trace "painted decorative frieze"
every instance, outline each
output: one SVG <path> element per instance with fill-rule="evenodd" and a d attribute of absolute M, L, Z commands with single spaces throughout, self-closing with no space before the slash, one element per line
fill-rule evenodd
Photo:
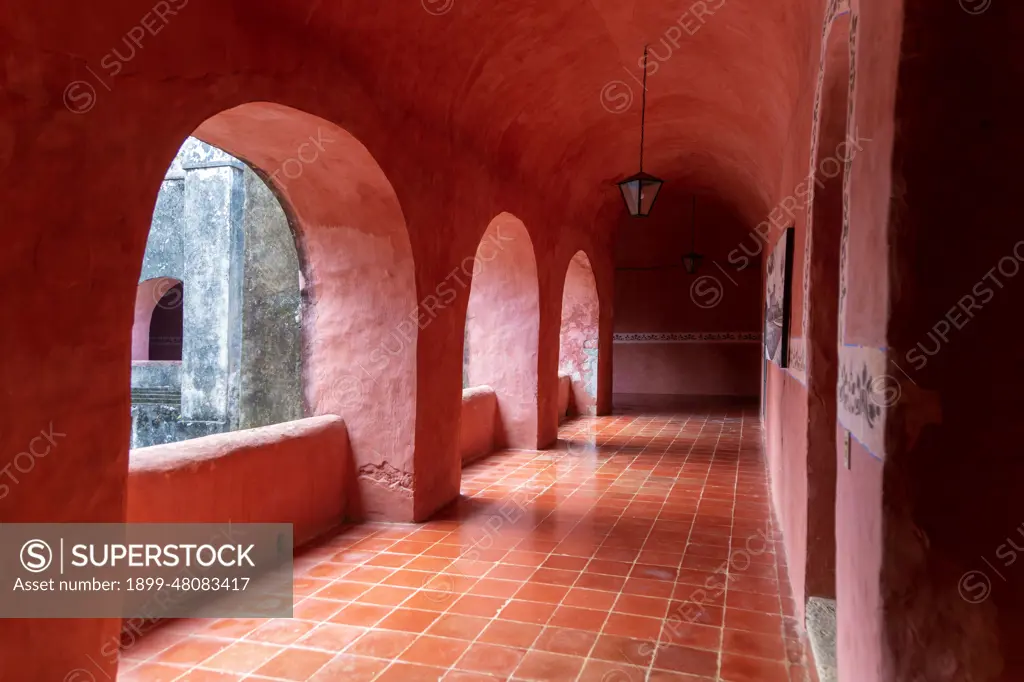
<path fill-rule="evenodd" d="M 761 343 L 761 334 L 757 332 L 682 332 L 670 333 L 636 332 L 634 333 L 617 333 L 613 335 L 613 342 L 617 344 L 671 344 L 694 343 Z"/>

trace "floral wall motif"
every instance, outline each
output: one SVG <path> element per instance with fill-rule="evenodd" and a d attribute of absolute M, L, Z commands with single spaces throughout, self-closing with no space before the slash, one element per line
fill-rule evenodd
<path fill-rule="evenodd" d="M 884 433 L 888 410 L 899 400 L 899 382 L 887 373 L 887 358 L 884 350 L 859 346 L 843 346 L 840 351 L 837 412 L 839 421 L 871 454 L 880 459 L 884 459 L 885 453 Z"/>
<path fill-rule="evenodd" d="M 807 381 L 806 376 L 806 348 L 803 336 L 790 339 L 789 356 L 788 373 L 799 381 L 802 385 L 806 386 Z"/>

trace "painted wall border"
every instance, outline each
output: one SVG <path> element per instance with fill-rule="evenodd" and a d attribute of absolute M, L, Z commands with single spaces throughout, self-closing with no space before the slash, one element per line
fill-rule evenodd
<path fill-rule="evenodd" d="M 760 344 L 762 339 L 761 332 L 688 332 L 684 333 L 639 332 L 613 334 L 613 344 L 688 344 L 711 343 L 723 343 Z"/>

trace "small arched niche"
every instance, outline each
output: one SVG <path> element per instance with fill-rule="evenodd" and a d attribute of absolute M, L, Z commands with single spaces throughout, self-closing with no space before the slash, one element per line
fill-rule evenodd
<path fill-rule="evenodd" d="M 132 338 L 132 361 L 167 360 L 180 362 L 182 358 L 183 328 L 183 284 L 180 280 L 169 277 L 156 277 L 141 282 L 137 287 Z"/>

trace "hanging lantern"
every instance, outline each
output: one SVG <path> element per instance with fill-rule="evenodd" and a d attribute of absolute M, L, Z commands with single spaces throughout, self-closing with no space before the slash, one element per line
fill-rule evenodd
<path fill-rule="evenodd" d="M 628 211 L 632 217 L 644 217 L 648 216 L 654 204 L 663 183 L 661 179 L 643 171 L 643 160 L 645 125 L 647 82 L 647 64 L 648 50 L 645 45 L 643 64 L 644 63 L 640 149 L 639 172 L 618 183 Z"/>
<path fill-rule="evenodd" d="M 618 183 L 628 210 L 631 216 L 638 217 L 644 217 L 648 216 L 661 188 L 663 181 L 656 177 L 647 173 L 640 172 Z"/>
<path fill-rule="evenodd" d="M 683 265 L 687 273 L 692 274 L 696 273 L 702 261 L 704 255 L 695 252 L 696 210 L 696 199 L 694 195 L 692 202 L 691 233 L 691 251 L 682 257 Z"/>
<path fill-rule="evenodd" d="M 683 264 L 687 273 L 694 274 L 698 269 L 703 258 L 702 254 L 691 252 L 683 256 Z"/>

